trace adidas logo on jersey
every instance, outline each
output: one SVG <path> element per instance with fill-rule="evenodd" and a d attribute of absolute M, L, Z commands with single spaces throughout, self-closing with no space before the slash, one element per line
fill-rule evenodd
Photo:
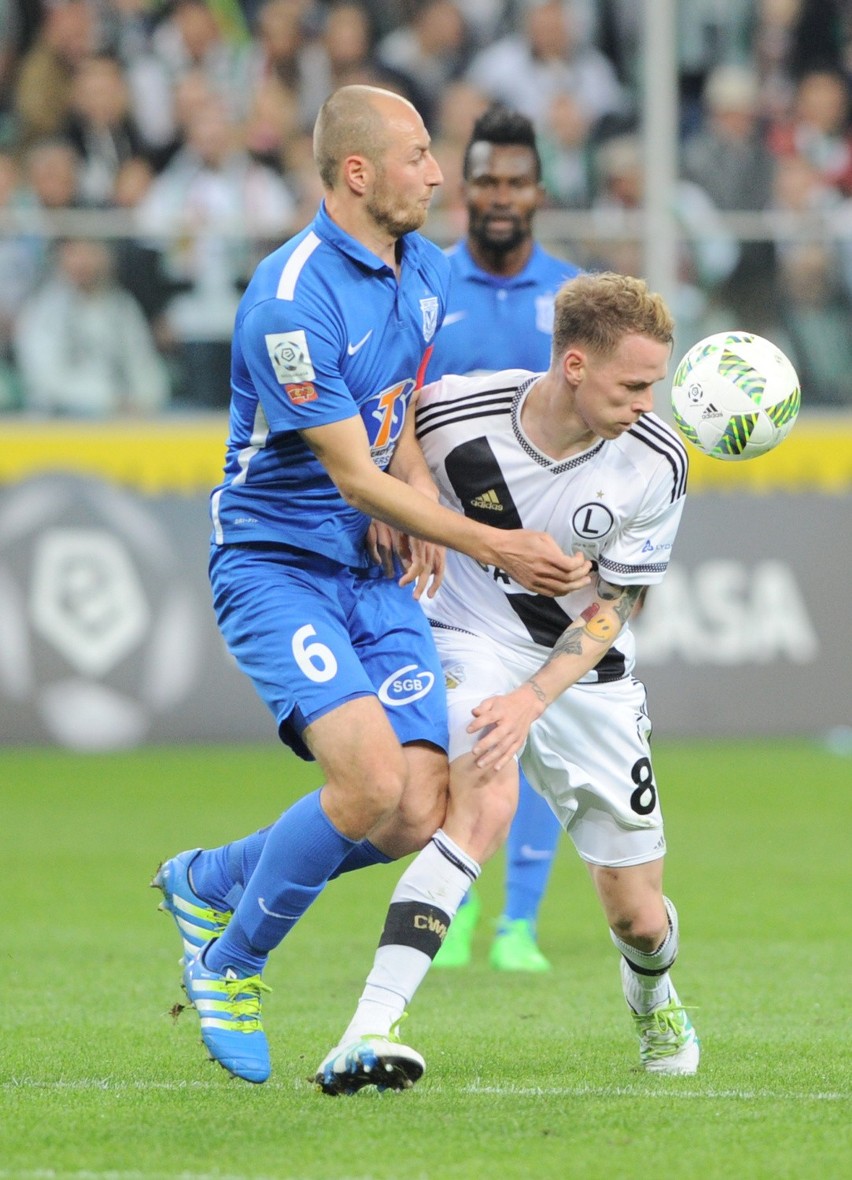
<path fill-rule="evenodd" d="M 491 489 L 470 501 L 472 507 L 498 511 L 503 511 L 503 506 L 494 490 Z"/>
<path fill-rule="evenodd" d="M 715 418 L 722 417 L 722 413 L 710 402 L 700 417 L 704 420 Z"/>

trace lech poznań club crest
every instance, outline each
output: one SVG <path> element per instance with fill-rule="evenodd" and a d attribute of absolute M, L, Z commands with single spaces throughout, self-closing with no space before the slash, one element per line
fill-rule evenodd
<path fill-rule="evenodd" d="M 544 332 L 552 335 L 554 320 L 554 297 L 551 293 L 536 297 L 535 302 L 535 309 L 536 327 L 538 331 Z"/>
<path fill-rule="evenodd" d="M 422 314 L 423 328 L 423 336 L 426 343 L 430 342 L 435 333 L 437 324 L 438 300 L 437 296 L 431 296 L 420 300 L 420 305 Z"/>

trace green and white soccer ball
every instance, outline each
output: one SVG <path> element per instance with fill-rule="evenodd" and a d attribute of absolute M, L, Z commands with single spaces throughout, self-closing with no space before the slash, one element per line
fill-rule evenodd
<path fill-rule="evenodd" d="M 676 368 L 672 390 L 672 407 L 675 424 L 686 440 L 710 457 L 725 460 L 745 460 L 764 454 L 782 442 L 792 429 L 800 409 L 801 395 L 798 377 L 789 359 L 775 344 L 760 336 L 741 330 L 710 335 L 689 349 Z"/>

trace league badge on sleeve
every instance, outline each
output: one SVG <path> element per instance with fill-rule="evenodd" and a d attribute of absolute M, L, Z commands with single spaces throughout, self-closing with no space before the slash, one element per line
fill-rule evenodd
<path fill-rule="evenodd" d="M 304 329 L 286 332 L 265 334 L 265 341 L 268 353 L 278 382 L 282 385 L 298 384 L 314 381 L 315 371 L 311 360 Z"/>

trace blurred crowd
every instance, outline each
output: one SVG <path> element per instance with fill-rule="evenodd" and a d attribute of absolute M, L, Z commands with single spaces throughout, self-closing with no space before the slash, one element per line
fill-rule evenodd
<path fill-rule="evenodd" d="M 152 413 L 167 408 L 223 408 L 228 402 L 229 337 L 240 294 L 259 257 L 310 221 L 322 195 L 311 154 L 311 127 L 324 97 L 339 84 L 366 81 L 409 96 L 424 116 L 445 178 L 426 231 L 445 244 L 464 231 L 461 160 L 473 120 L 495 98 L 531 117 L 538 129 L 548 209 L 587 213 L 584 235 L 568 232 L 546 244 L 582 266 L 642 273 L 641 237 L 624 232 L 625 215 L 642 208 L 644 180 L 641 134 L 642 10 L 634 0 L 0 0 L 0 408 L 54 414 Z M 852 406 L 852 8 L 848 0 L 678 0 L 680 175 L 672 200 L 682 239 L 676 311 L 693 338 L 728 326 L 772 335 L 794 358 L 811 404 Z M 746 233 L 732 228 L 733 214 L 753 214 Z"/>

